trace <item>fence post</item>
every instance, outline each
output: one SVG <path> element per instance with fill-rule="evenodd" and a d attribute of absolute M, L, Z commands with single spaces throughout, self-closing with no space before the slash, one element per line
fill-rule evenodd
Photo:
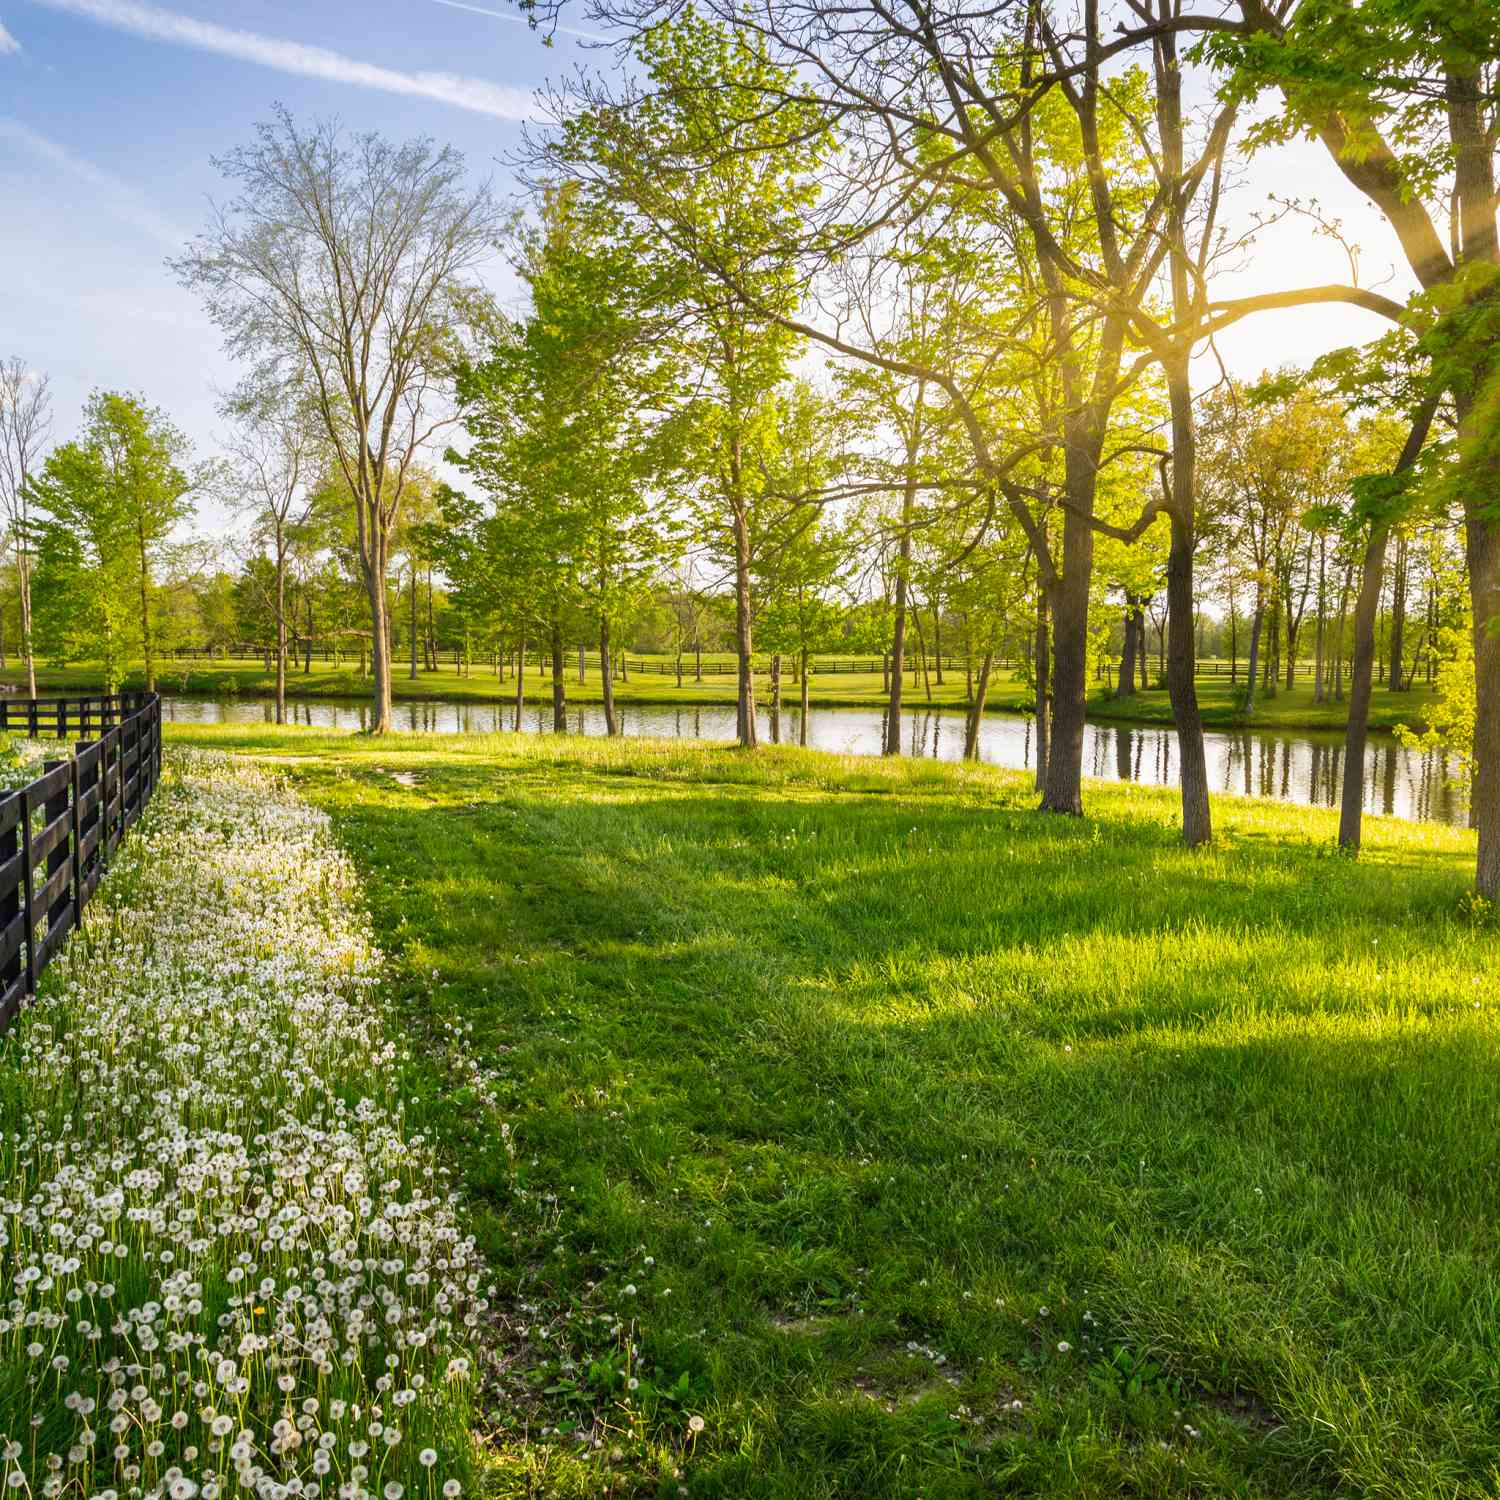
<path fill-rule="evenodd" d="M 26 952 L 25 965 L 26 992 L 34 995 L 36 991 L 34 888 L 31 828 L 31 800 L 29 788 L 23 788 L 15 794 L 20 798 L 20 828 L 21 834 L 23 919 Z"/>
<path fill-rule="evenodd" d="M 69 760 L 70 776 L 62 791 L 44 803 L 44 822 L 48 825 L 69 811 L 69 798 L 76 782 L 76 761 Z M 49 878 L 70 862 L 72 854 L 65 839 L 47 857 L 46 873 Z M 50 932 L 65 914 L 74 897 L 66 889 L 47 911 Z M 63 761 L 44 762 L 45 769 L 50 771 L 65 765 Z"/>
<path fill-rule="evenodd" d="M 83 900 L 80 811 L 79 805 L 80 778 L 78 760 L 76 754 L 69 761 L 70 772 L 69 785 L 66 793 L 71 805 L 71 875 L 73 914 L 75 928 L 82 920 Z"/>
<path fill-rule="evenodd" d="M 22 910 L 22 887 L 20 882 L 0 896 L 0 930 L 8 928 Z M 16 980 L 22 976 L 23 959 L 20 945 L 0 969 L 0 993 L 8 992 Z M 18 828 L 13 827 L 0 836 L 0 861 L 7 861 L 17 854 L 19 846 L 19 835 Z"/>

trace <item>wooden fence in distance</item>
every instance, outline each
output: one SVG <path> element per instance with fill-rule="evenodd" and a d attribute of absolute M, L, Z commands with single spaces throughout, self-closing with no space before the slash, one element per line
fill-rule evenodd
<path fill-rule="evenodd" d="M 0 799 L 0 1031 L 7 1029 L 69 931 L 77 924 L 124 834 L 141 816 L 160 778 L 162 709 L 155 693 L 84 698 L 18 699 L 0 696 L 0 730 L 67 740 L 71 731 L 98 736 L 79 740 L 70 759 L 45 761 L 43 775 Z"/>

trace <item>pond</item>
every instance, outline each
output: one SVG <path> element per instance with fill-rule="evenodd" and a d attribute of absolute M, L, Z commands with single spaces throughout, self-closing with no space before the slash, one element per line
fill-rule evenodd
<path fill-rule="evenodd" d="M 1218 791 L 1328 807 L 1338 806 L 1343 754 L 1342 736 L 1328 732 L 1208 731 L 1205 736 L 1211 788 Z M 1453 768 L 1447 756 L 1410 751 L 1384 736 L 1373 736 L 1366 757 L 1365 807 L 1370 811 L 1412 819 L 1464 824 L 1467 820 L 1467 799 L 1451 785 Z M 1085 733 L 1084 774 L 1101 779 L 1175 786 L 1177 775 L 1177 739 L 1171 727 L 1090 724 Z M 623 734 L 725 741 L 735 737 L 734 705 L 624 705 L 617 710 Z M 399 700 L 393 707 L 395 727 L 406 731 L 480 733 L 514 728 L 514 704 L 420 700 Z M 809 714 L 808 747 L 844 754 L 878 755 L 883 743 L 885 713 L 876 709 L 816 708 Z M 903 713 L 902 747 L 910 756 L 961 760 L 965 718 L 959 710 L 918 710 Z M 1034 724 L 1027 716 L 987 713 L 980 732 L 980 759 L 999 766 L 1024 769 L 1034 765 Z M 210 700 L 165 696 L 162 711 L 167 722 L 269 723 L 275 719 L 272 702 L 259 700 Z M 369 704 L 351 700 L 290 700 L 287 714 L 294 723 L 324 728 L 368 728 Z M 777 724 L 763 711 L 760 728 L 764 739 L 797 744 L 801 713 L 784 709 Z M 595 735 L 605 732 L 602 707 L 592 704 L 569 707 L 568 724 L 577 733 Z M 523 709 L 522 729 L 535 732 L 551 730 L 551 704 L 539 702 Z"/>

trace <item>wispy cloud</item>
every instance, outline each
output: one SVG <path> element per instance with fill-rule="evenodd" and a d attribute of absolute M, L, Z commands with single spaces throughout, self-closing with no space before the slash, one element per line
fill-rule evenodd
<path fill-rule="evenodd" d="M 0 139 L 12 140 L 58 170 L 96 189 L 107 211 L 164 244 L 179 250 L 189 237 L 188 233 L 155 210 L 147 198 L 134 186 L 12 118 L 0 116 Z"/>
<path fill-rule="evenodd" d="M 85 17 L 135 35 L 242 60 L 284 72 L 402 95 L 421 97 L 508 121 L 535 118 L 537 110 L 529 91 L 456 74 L 433 71 L 406 72 L 364 62 L 328 49 L 223 26 L 132 0 L 38 0 L 51 8 Z"/>
<path fill-rule="evenodd" d="M 7 29 L 4 24 L 0 21 L 0 55 L 14 54 L 21 51 L 20 44 Z"/>
<path fill-rule="evenodd" d="M 434 0 L 434 2 L 448 7 L 505 21 L 530 26 L 530 22 L 521 15 L 497 10 L 459 0 Z M 537 28 L 543 34 L 550 30 L 589 41 L 607 43 L 612 40 L 602 34 L 558 24 L 560 25 Z"/>

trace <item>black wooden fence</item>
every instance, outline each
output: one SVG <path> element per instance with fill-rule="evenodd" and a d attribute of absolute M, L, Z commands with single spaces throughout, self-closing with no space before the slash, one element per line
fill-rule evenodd
<path fill-rule="evenodd" d="M 0 1031 L 6 1030 L 69 931 L 75 926 L 125 832 L 138 820 L 160 779 L 161 709 L 157 694 L 137 694 L 89 698 L 17 699 L 0 696 L 0 730 L 65 740 L 73 730 L 83 736 L 70 759 L 44 762 L 44 774 L 22 788 L 0 796 Z"/>

